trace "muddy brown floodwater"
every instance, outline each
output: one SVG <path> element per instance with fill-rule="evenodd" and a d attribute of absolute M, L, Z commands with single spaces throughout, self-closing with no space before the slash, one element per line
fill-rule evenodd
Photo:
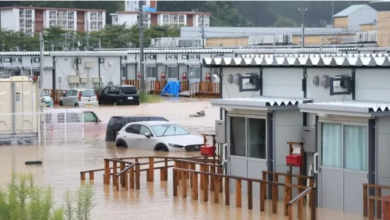
<path fill-rule="evenodd" d="M 117 220 L 126 219 L 146 220 L 157 219 L 161 220 L 170 219 L 259 219 L 267 220 L 286 219 L 285 216 L 259 212 L 259 201 L 254 199 L 253 210 L 247 210 L 245 197 L 243 197 L 243 208 L 235 209 L 234 196 L 231 195 L 231 206 L 225 206 L 220 198 L 220 204 L 213 204 L 211 197 L 208 203 L 201 200 L 192 200 L 190 195 L 185 199 L 178 197 L 173 197 L 171 177 L 171 170 L 167 181 L 160 184 L 158 179 L 151 183 L 145 183 L 145 173 L 141 173 L 141 188 L 138 192 L 133 190 L 127 191 L 121 189 L 118 193 L 110 186 L 104 186 L 102 173 L 96 173 L 93 187 L 95 194 L 95 206 L 92 212 L 92 219 L 100 220 L 113 219 Z M 49 185 L 54 189 L 57 206 L 61 204 L 66 189 L 75 190 L 81 186 L 79 171 L 83 170 L 103 168 L 103 158 L 156 155 L 156 152 L 129 149 L 117 148 L 112 144 L 104 142 L 105 132 L 92 136 L 87 136 L 84 144 L 70 144 L 58 146 L 50 145 L 46 146 L 26 145 L 0 146 L 0 184 L 9 182 L 12 171 L 21 172 L 29 171 L 35 174 L 38 183 L 42 185 Z M 209 100 L 167 98 L 162 103 L 144 104 L 140 106 L 106 107 L 101 107 L 93 109 L 101 120 L 106 122 L 114 115 L 129 115 L 162 116 L 185 127 L 193 134 L 214 132 L 215 120 L 219 119 L 219 109 L 211 107 Z M 349 215 L 338 212 L 332 212 L 324 210 L 318 210 L 319 220 L 351 219 L 355 220 L 364 219 L 359 215 Z M 42 160 L 43 164 L 39 166 L 25 166 L 25 160 Z M 207 116 L 198 118 L 190 118 L 188 114 L 192 114 L 203 109 Z M 169 153 L 170 156 L 190 156 L 183 153 Z M 279 204 L 279 210 L 283 209 L 282 204 Z"/>

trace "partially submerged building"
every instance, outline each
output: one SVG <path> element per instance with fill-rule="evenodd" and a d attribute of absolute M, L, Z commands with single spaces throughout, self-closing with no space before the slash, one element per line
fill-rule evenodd
<path fill-rule="evenodd" d="M 387 157 L 389 150 L 388 146 L 390 129 L 390 95 L 389 75 L 390 63 L 388 54 L 351 55 L 337 56 L 307 55 L 278 57 L 270 55 L 232 58 L 207 58 L 203 60 L 204 67 L 219 68 L 221 75 L 221 91 L 220 99 L 211 100 L 212 105 L 221 108 L 221 119 L 224 125 L 216 128 L 224 130 L 225 138 L 222 142 L 227 144 L 227 175 L 261 179 L 263 170 L 285 173 L 291 168 L 286 164 L 286 156 L 290 154 L 287 142 L 303 143 L 304 153 L 304 175 L 315 175 L 317 190 L 318 207 L 361 214 L 363 205 L 362 183 L 390 185 L 389 161 Z M 281 187 L 278 195 L 282 198 L 283 192 Z M 293 168 L 292 172 L 297 174 L 299 169 Z M 246 192 L 246 185 L 243 185 L 243 192 Z M 233 181 L 230 187 L 235 187 Z"/>

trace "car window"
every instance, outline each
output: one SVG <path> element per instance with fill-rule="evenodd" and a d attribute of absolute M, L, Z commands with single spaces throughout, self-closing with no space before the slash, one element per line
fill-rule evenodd
<path fill-rule="evenodd" d="M 110 88 L 108 87 L 106 87 L 103 91 L 104 94 L 108 94 L 108 92 Z"/>
<path fill-rule="evenodd" d="M 88 90 L 84 91 L 81 91 L 81 96 L 84 97 L 90 97 L 95 96 L 95 92 L 92 90 Z"/>
<path fill-rule="evenodd" d="M 151 134 L 152 136 L 152 133 L 149 128 L 143 125 L 141 125 L 140 128 L 140 134 L 145 135 L 147 133 Z"/>
<path fill-rule="evenodd" d="M 122 87 L 120 88 L 122 93 L 125 94 L 135 94 L 137 93 L 137 89 L 134 87 Z"/>
<path fill-rule="evenodd" d="M 91 112 L 85 112 L 84 115 L 84 122 L 97 122 L 97 119 L 95 115 Z"/>
<path fill-rule="evenodd" d="M 77 96 L 78 91 L 74 90 L 73 90 L 71 94 L 71 96 Z"/>
<path fill-rule="evenodd" d="M 113 117 L 109 120 L 108 125 L 109 126 L 110 126 L 114 124 L 117 118 L 118 117 Z"/>
<path fill-rule="evenodd" d="M 119 95 L 119 88 L 117 87 L 110 87 L 109 91 L 108 92 L 109 94 L 118 95 Z"/>
<path fill-rule="evenodd" d="M 189 133 L 185 129 L 178 125 L 173 124 L 170 124 L 166 125 L 158 125 L 152 126 L 152 128 L 157 137 L 168 136 L 184 135 L 188 135 Z"/>
<path fill-rule="evenodd" d="M 71 96 L 72 92 L 72 90 L 71 90 L 65 93 L 66 98 L 67 97 Z"/>
<path fill-rule="evenodd" d="M 140 132 L 141 126 L 137 124 L 133 124 L 135 125 L 132 125 L 128 127 L 127 127 L 125 131 L 128 133 L 136 134 L 140 134 Z"/>

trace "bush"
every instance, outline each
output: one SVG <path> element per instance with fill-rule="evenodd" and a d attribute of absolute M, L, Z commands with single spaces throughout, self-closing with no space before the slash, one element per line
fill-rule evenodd
<path fill-rule="evenodd" d="M 32 174 L 12 174 L 12 178 L 6 189 L 7 190 L 0 189 L 0 220 L 71 220 L 75 219 L 82 220 L 86 220 L 90 219 L 91 210 L 94 206 L 92 202 L 94 194 L 90 185 L 82 186 L 77 192 L 77 198 L 74 199 L 71 192 L 67 191 L 65 194 L 65 203 L 64 207 L 54 207 L 54 201 L 51 187 L 40 187 L 36 185 Z"/>
<path fill-rule="evenodd" d="M 161 101 L 161 97 L 157 95 L 152 94 L 145 92 L 141 92 L 140 91 L 139 96 L 140 103 L 154 103 L 159 102 Z"/>

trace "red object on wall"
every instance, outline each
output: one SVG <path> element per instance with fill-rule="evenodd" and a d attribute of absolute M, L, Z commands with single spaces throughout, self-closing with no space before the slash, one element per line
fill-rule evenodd
<path fill-rule="evenodd" d="M 163 74 L 159 77 L 162 79 L 165 79 L 165 73 L 161 73 Z"/>
<path fill-rule="evenodd" d="M 184 73 L 182 76 L 182 80 L 186 80 L 187 77 Z"/>
<path fill-rule="evenodd" d="M 384 209 L 385 205 L 385 201 L 382 201 L 382 219 L 385 220 L 389 220 L 390 218 L 386 219 L 385 218 L 385 212 L 384 214 L 385 207 Z M 390 197 L 390 196 L 383 196 L 383 198 L 385 198 L 389 199 Z M 389 209 L 390 211 L 390 206 Z"/>
<path fill-rule="evenodd" d="M 201 154 L 203 155 L 207 155 L 213 157 L 215 154 L 215 147 L 211 146 L 206 146 L 202 145 L 200 151 L 201 149 Z"/>
<path fill-rule="evenodd" d="M 205 76 L 205 80 L 210 80 L 211 79 L 210 74 L 208 74 Z"/>
<path fill-rule="evenodd" d="M 286 157 L 286 162 L 287 166 L 289 166 L 300 167 L 302 164 L 302 156 L 300 155 L 289 155 L 287 156 Z"/>

